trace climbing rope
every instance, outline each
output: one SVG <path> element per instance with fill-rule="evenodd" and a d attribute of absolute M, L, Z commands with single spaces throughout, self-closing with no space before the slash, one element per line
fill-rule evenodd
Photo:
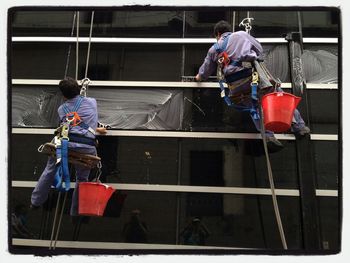
<path fill-rule="evenodd" d="M 288 249 L 286 241 L 282 222 L 280 214 L 276 195 L 275 190 L 273 175 L 267 147 L 266 134 L 263 120 L 264 118 L 262 109 L 260 104 L 259 110 L 260 118 L 260 129 L 261 135 L 263 142 L 264 150 L 266 159 L 268 174 L 268 176 L 271 192 L 273 204 L 275 215 L 279 231 L 281 240 L 282 241 L 283 249 Z"/>
<path fill-rule="evenodd" d="M 275 194 L 275 189 L 273 175 L 270 160 L 268 152 L 266 137 L 265 129 L 263 119 L 264 118 L 262 108 L 261 110 L 261 105 L 260 103 L 258 108 L 260 117 L 259 119 L 260 123 L 260 130 L 264 148 L 265 155 L 267 167 L 268 175 L 269 182 L 271 191 L 273 206 L 278 227 L 282 244 L 283 248 L 284 249 L 288 249 L 283 226 L 279 210 L 276 193 Z M 240 27 L 244 27 L 246 31 L 249 35 L 252 28 L 251 22 L 255 19 L 251 17 L 249 11 L 247 11 L 247 17 L 242 20 L 239 25 Z"/>
<path fill-rule="evenodd" d="M 78 77 L 78 73 L 79 57 L 79 33 L 80 21 L 79 23 L 80 17 L 80 13 L 81 12 L 77 11 L 77 18 L 76 35 L 76 61 L 75 78 L 77 81 Z"/>
<path fill-rule="evenodd" d="M 87 78 L 89 62 L 91 46 L 91 42 L 93 25 L 94 15 L 94 11 L 92 11 L 91 16 L 90 28 L 88 46 L 86 59 L 85 72 L 84 79 L 81 81 L 82 85 L 82 87 L 79 94 L 85 97 L 87 96 L 87 90 L 90 83 L 90 79 L 88 78 Z"/>
<path fill-rule="evenodd" d="M 71 51 L 71 47 L 72 47 L 70 43 L 68 50 L 66 64 L 64 74 L 64 78 L 66 78 L 68 73 L 69 64 Z M 73 17 L 72 27 L 71 31 L 70 36 L 73 37 L 74 31 L 76 20 L 77 12 L 74 12 Z"/>
<path fill-rule="evenodd" d="M 56 208 L 51 233 L 49 249 L 53 251 L 56 247 L 57 242 L 61 226 L 62 219 L 68 191 L 70 188 L 70 176 L 68 170 L 68 152 L 65 152 L 65 156 L 60 160 L 66 165 L 63 165 L 65 173 L 61 174 L 56 174 L 55 181 L 56 187 L 59 191 L 57 199 Z M 73 36 L 75 23 L 76 21 L 76 48 L 75 79 L 78 79 L 79 63 L 79 25 L 80 15 L 79 11 L 75 11 L 73 18 L 73 23 L 71 32 L 71 36 Z M 81 95 L 86 96 L 88 86 L 90 81 L 87 77 L 88 67 L 90 55 L 91 41 L 92 31 L 93 25 L 94 11 L 92 11 L 90 29 L 85 72 L 85 77 L 82 81 Z M 67 130 L 65 135 L 67 138 L 62 138 L 54 137 L 60 141 L 55 144 L 60 146 L 62 142 L 68 145 L 68 130 Z M 71 50 L 71 46 L 69 46 L 66 65 L 65 70 L 64 77 L 66 77 L 68 72 L 69 61 Z M 64 198 L 62 204 L 60 204 L 61 196 L 61 191 L 64 191 Z M 61 127 L 61 136 L 63 131 L 65 126 Z M 56 226 L 57 218 L 59 215 L 57 228 Z M 65 185 L 64 189 L 62 185 L 64 181 Z M 100 163 L 99 165 L 99 170 L 101 170 Z M 57 214 L 60 209 L 60 215 Z M 57 158 L 59 155 L 57 152 Z"/>
<path fill-rule="evenodd" d="M 94 17 L 94 11 L 92 11 L 91 16 L 90 27 L 89 38 L 87 54 L 86 63 L 85 73 L 84 78 L 86 79 L 87 77 L 88 69 L 90 54 L 91 43 L 92 33 Z"/>

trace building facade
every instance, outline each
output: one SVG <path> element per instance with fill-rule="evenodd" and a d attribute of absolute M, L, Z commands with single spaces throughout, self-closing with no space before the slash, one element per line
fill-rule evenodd
<path fill-rule="evenodd" d="M 74 253 L 82 249 L 87 253 L 143 253 L 169 251 L 180 254 L 184 251 L 208 253 L 223 251 L 230 253 L 256 251 L 278 253 L 283 251 L 271 197 L 271 192 L 260 134 L 255 130 L 248 114 L 227 107 L 222 98 L 214 75 L 205 83 L 192 82 L 209 48 L 215 41 L 212 34 L 213 25 L 221 19 L 232 23 L 232 31 L 245 30 L 238 25 L 246 17 L 253 17 L 251 33 L 263 44 L 265 63 L 274 76 L 280 79 L 285 92 L 292 92 L 290 62 L 292 54 L 285 35 L 297 31 L 302 37 L 302 64 L 306 82 L 306 87 L 299 108 L 311 132 L 310 138 L 298 140 L 290 133 L 278 134 L 277 138 L 283 143 L 284 149 L 270 156 L 279 208 L 288 250 L 304 253 L 335 253 L 341 249 L 341 161 L 340 70 L 340 10 L 327 8 L 281 9 L 204 8 L 127 7 L 106 9 L 16 8 L 9 12 L 9 76 L 12 82 L 9 88 L 10 163 L 9 168 L 9 224 L 14 224 L 11 215 L 17 206 L 29 207 L 31 193 L 46 163 L 46 156 L 37 152 L 39 145 L 51 140 L 58 123 L 57 108 L 63 100 L 56 86 L 65 75 L 82 80 L 86 75 L 91 81 L 87 95 L 97 99 L 100 121 L 111 126 L 106 136 L 99 136 L 99 154 L 103 164 L 101 180 L 117 189 L 118 210 L 102 217 L 72 219 L 69 215 L 68 205 L 64 212 L 56 250 Z M 10 251 L 14 253 L 46 253 L 49 245 L 57 194 L 53 188 L 45 205 L 40 210 L 23 212 L 22 217 L 24 223 L 32 235 L 24 236 L 9 228 Z M 124 230 L 134 209 L 140 210 L 140 216 L 147 229 L 147 241 L 132 243 L 126 239 Z M 200 222 L 206 233 L 200 243 L 188 243 L 185 230 L 195 221 Z M 93 180 L 96 171 L 90 173 Z"/>

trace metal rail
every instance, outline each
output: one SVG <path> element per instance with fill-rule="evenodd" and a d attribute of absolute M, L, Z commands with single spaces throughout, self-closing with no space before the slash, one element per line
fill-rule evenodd
<path fill-rule="evenodd" d="M 105 37 L 93 37 L 91 40 L 92 43 L 123 43 L 146 44 L 211 44 L 217 41 L 213 38 L 143 38 Z M 51 42 L 55 43 L 64 42 L 68 43 L 77 41 L 76 37 L 58 37 L 28 36 L 24 37 L 16 36 L 12 36 L 12 42 Z M 302 43 L 311 43 L 334 44 L 338 44 L 338 38 L 304 38 Z M 283 38 L 256 38 L 261 43 L 282 43 L 286 44 L 288 42 Z M 79 43 L 89 43 L 89 37 L 79 37 Z"/>
<path fill-rule="evenodd" d="M 119 190 L 142 191 L 150 191 L 173 192 L 179 192 L 206 193 L 234 194 L 243 195 L 271 195 L 271 188 L 261 188 L 239 187 L 221 187 L 199 186 L 177 185 L 170 185 L 148 184 L 137 184 L 115 183 L 107 183 L 114 188 Z M 275 189 L 276 195 L 280 196 L 284 196 L 299 197 L 300 193 L 298 189 Z M 316 196 L 323 197 L 338 197 L 338 190 L 316 189 Z M 34 188 L 37 183 L 36 181 L 18 181 L 16 180 L 11 182 L 13 187 L 30 188 Z M 71 188 L 76 187 L 73 183 Z"/>
<path fill-rule="evenodd" d="M 188 82 L 166 81 L 106 81 L 90 80 L 89 87 L 96 87 L 94 88 L 103 87 L 116 87 L 114 88 L 122 87 L 147 88 L 214 88 L 218 88 L 218 82 Z M 12 85 L 32 85 L 39 86 L 43 85 L 48 86 L 57 86 L 60 80 L 48 79 L 12 79 Z M 326 90 L 324 89 L 334 90 L 338 90 L 338 84 L 329 84 L 307 83 L 307 89 L 319 89 Z M 287 89 L 291 89 L 291 83 L 282 83 L 280 87 Z"/>

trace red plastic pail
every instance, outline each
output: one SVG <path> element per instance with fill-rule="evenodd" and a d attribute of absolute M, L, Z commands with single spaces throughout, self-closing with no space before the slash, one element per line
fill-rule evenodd
<path fill-rule="evenodd" d="M 80 182 L 79 185 L 79 210 L 78 208 L 79 215 L 94 216 L 103 216 L 104 211 L 106 207 L 108 201 L 115 190 L 111 187 L 107 185 L 95 182 Z"/>
<path fill-rule="evenodd" d="M 288 93 L 282 92 L 275 92 L 268 94 L 264 95 L 262 99 L 262 106 L 264 117 L 264 124 L 266 129 L 275 132 L 284 132 L 290 129 L 294 111 L 299 103 L 301 98 Z"/>

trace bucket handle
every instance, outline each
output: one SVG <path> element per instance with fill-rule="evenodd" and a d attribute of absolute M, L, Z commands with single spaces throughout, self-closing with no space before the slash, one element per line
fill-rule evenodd
<path fill-rule="evenodd" d="M 99 170 L 97 170 L 95 179 L 92 181 L 99 182 L 100 182 L 100 177 L 102 174 L 102 164 L 100 160 L 97 164 L 97 169 Z"/>

